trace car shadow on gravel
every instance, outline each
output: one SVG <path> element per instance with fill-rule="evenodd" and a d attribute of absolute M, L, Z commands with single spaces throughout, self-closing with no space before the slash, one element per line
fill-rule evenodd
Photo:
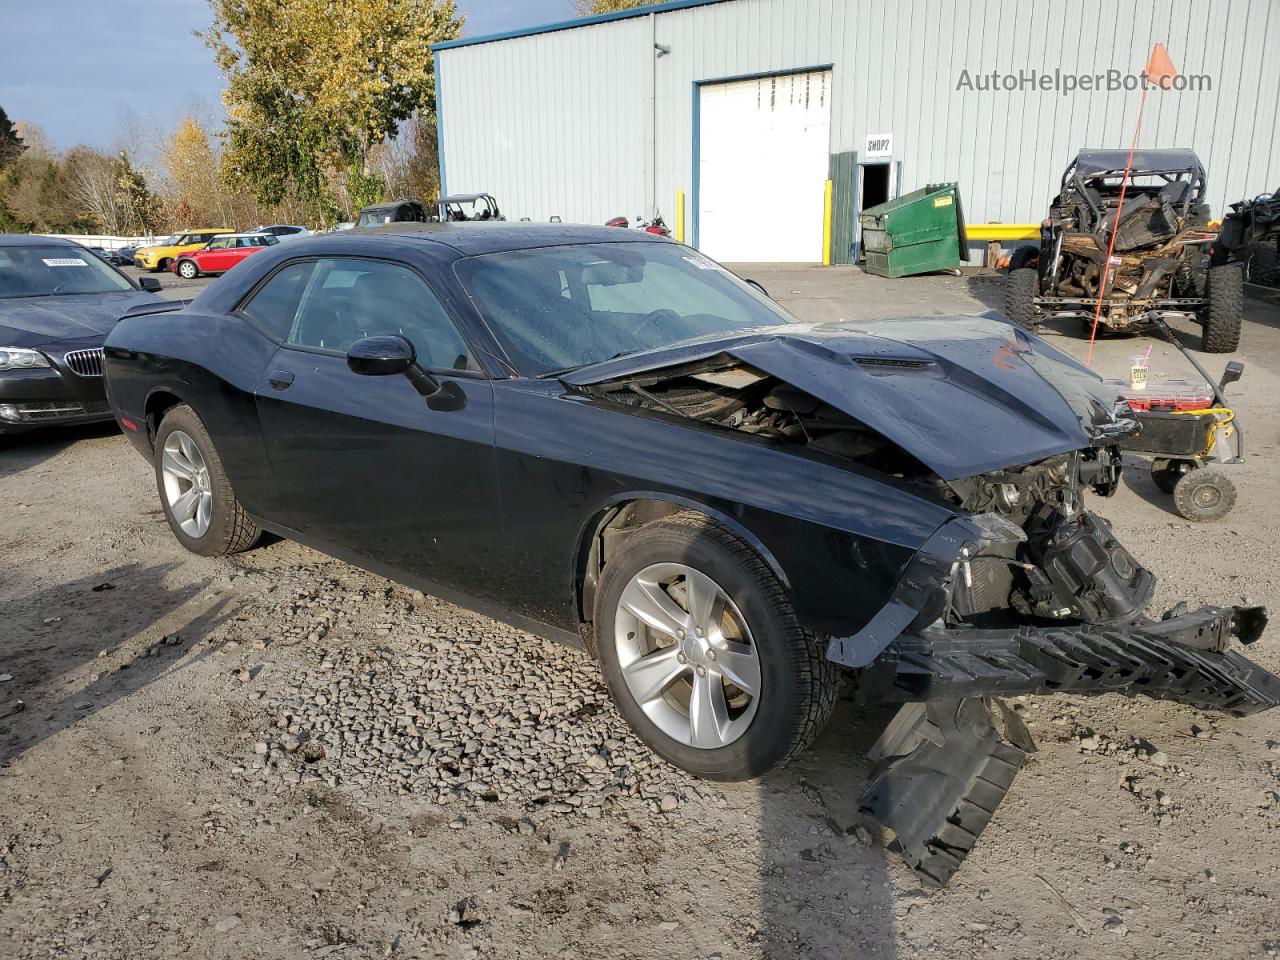
<path fill-rule="evenodd" d="M 40 428 L 31 432 L 0 436 L 0 478 L 15 476 L 44 463 L 79 441 L 104 438 L 120 434 L 120 430 L 112 420 L 78 426 Z"/>
<path fill-rule="evenodd" d="M 38 576 L 10 575 L 4 587 L 7 598 L 0 642 L 0 674 L 11 678 L 0 683 L 0 768 L 36 745 L 166 675 L 214 653 L 217 647 L 200 645 L 227 617 L 231 596 L 206 590 L 209 580 L 195 580 L 172 589 L 163 585 L 175 563 L 134 564 L 98 571 L 90 577 L 53 585 L 42 583 Z"/>
<path fill-rule="evenodd" d="M 921 891 L 902 865 L 889 863 L 897 855 L 881 844 L 878 829 L 858 813 L 858 800 L 873 769 L 866 753 L 894 714 L 893 708 L 866 710 L 846 698 L 839 703 L 831 723 L 816 743 L 787 766 L 762 780 L 759 832 L 761 870 L 759 896 L 763 925 L 756 940 L 764 957 L 776 960 L 798 956 L 856 957 L 860 960 L 885 960 L 896 956 L 895 912 L 898 900 L 916 897 Z M 907 890 L 895 896 L 891 872 L 898 873 Z"/>

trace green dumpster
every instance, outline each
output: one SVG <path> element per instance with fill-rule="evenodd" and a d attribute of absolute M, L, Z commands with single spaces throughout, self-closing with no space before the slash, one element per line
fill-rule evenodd
<path fill-rule="evenodd" d="M 867 272 L 886 277 L 897 277 L 955 268 L 967 260 L 968 246 L 957 182 L 927 185 L 923 188 L 863 211 L 859 217 Z"/>

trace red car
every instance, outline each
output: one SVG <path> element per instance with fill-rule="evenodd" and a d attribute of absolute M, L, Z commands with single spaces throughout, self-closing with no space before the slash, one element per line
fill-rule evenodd
<path fill-rule="evenodd" d="M 193 279 L 202 275 L 210 275 L 223 273 L 231 269 L 247 257 L 279 242 L 276 237 L 268 234 L 224 234 L 216 237 L 200 249 L 180 256 L 173 263 L 169 269 L 186 279 Z"/>

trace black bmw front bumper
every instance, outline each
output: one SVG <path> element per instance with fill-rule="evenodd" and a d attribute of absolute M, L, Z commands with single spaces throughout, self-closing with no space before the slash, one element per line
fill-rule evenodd
<path fill-rule="evenodd" d="M 49 425 L 70 425 L 110 420 L 113 414 L 107 401 L 102 373 L 101 338 L 82 341 L 70 341 L 36 347 L 49 361 L 52 366 L 0 372 L 0 435 L 23 432 Z"/>

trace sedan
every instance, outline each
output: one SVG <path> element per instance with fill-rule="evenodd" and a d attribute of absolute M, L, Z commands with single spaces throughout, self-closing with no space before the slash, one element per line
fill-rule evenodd
<path fill-rule="evenodd" d="M 277 225 L 261 226 L 250 233 L 270 235 L 281 241 L 297 239 L 302 239 L 311 235 L 311 231 L 304 226 L 279 224 Z"/>
<path fill-rule="evenodd" d="M 248 257 L 278 243 L 277 239 L 271 234 L 230 234 L 213 239 L 201 249 L 183 254 L 173 261 L 170 270 L 185 279 L 193 279 L 202 275 L 217 275 L 232 269 Z"/>
<path fill-rule="evenodd" d="M 991 694 L 1135 692 L 1241 715 L 1280 704 L 1280 681 L 1227 647 L 1233 638 L 1252 643 L 1267 624 L 1261 607 L 1178 607 L 1161 621 L 1144 615 L 1156 580 L 1083 502 L 1115 491 L 1122 466 L 1117 443 L 1136 428 L 1129 409 L 1093 374 L 1040 339 L 995 317 L 933 317 L 840 324 L 802 324 L 753 286 L 692 249 L 658 236 L 593 227 L 393 223 L 379 229 L 310 238 L 264 252 L 161 323 L 126 317 L 109 336 L 106 362 L 113 408 L 127 436 L 153 465 L 159 500 L 177 542 L 206 557 L 250 549 L 265 529 L 542 635 L 581 645 L 595 658 L 622 717 L 660 756 L 694 774 L 715 779 L 757 778 L 803 750 L 825 726 L 844 682 L 864 701 L 906 703 L 875 750 L 882 763 L 861 802 L 894 829 L 911 864 L 928 882 L 944 883 L 981 830 L 1034 743 L 1012 710 L 992 709 Z"/>
<path fill-rule="evenodd" d="M 23 432 L 42 425 L 93 422 L 112 418 L 103 387 L 102 346 L 105 335 L 121 315 L 131 308 L 165 302 L 154 294 L 160 284 L 153 278 L 143 278 L 137 284 L 78 244 L 61 239 L 14 234 L 0 234 L 0 435 Z"/>

